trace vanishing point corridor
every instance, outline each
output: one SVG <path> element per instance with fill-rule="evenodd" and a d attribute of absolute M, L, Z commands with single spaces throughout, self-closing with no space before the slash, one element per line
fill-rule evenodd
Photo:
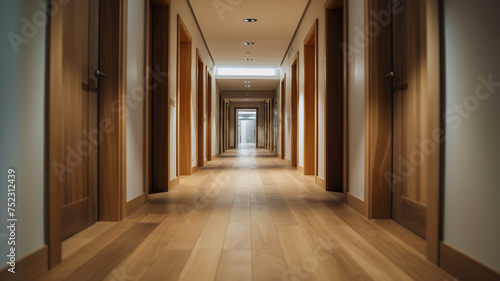
<path fill-rule="evenodd" d="M 424 258 L 425 241 L 391 220 L 369 221 L 340 201 L 337 194 L 324 191 L 314 183 L 313 179 L 288 166 L 269 152 L 245 145 L 237 150 L 231 149 L 190 177 L 182 177 L 180 185 L 167 193 L 150 195 L 150 202 L 120 223 L 99 222 L 69 239 L 63 242 L 63 261 L 40 280 L 232 280 L 253 280 L 257 281 L 274 280 L 441 280 L 454 280 L 448 275 Z"/>

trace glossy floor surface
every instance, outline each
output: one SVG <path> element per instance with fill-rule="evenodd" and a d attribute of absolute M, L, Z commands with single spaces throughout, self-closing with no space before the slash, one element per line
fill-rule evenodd
<path fill-rule="evenodd" d="M 445 281 L 454 279 L 426 260 L 423 255 L 424 241 L 392 221 L 369 221 L 339 200 L 338 195 L 324 191 L 309 177 L 290 167 L 267 151 L 248 147 L 237 150 L 230 150 L 190 177 L 182 177 L 179 185 L 168 193 L 151 195 L 149 203 L 120 223 L 99 222 L 63 243 L 64 262 L 44 276 L 41 280 L 190 280 L 253 280 L 257 281 L 274 280 L 434 280 Z"/>

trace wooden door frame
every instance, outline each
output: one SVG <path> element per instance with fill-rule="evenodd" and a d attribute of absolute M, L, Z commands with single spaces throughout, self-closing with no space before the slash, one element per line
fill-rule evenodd
<path fill-rule="evenodd" d="M 330 73 L 335 74 L 335 70 L 328 70 L 328 62 L 331 57 L 328 47 L 328 37 L 333 32 L 329 30 L 328 20 L 329 18 L 328 11 L 331 10 L 341 9 L 343 18 L 342 23 L 342 28 L 343 36 L 342 42 L 347 42 L 347 0 L 330 0 L 325 5 L 325 45 L 327 65 L 326 65 L 325 98 L 324 106 L 325 118 L 325 124 L 324 128 L 325 136 L 325 155 L 326 155 L 324 163 L 325 167 L 325 184 L 326 190 L 332 190 L 331 186 L 338 182 L 338 178 L 334 184 L 329 177 L 329 154 L 331 145 L 329 141 L 328 132 L 330 124 L 329 119 L 327 115 L 330 97 L 329 86 Z M 340 110 L 342 120 L 341 137 L 335 139 L 341 143 L 336 142 L 333 146 L 341 148 L 341 178 L 340 178 L 345 200 L 348 188 L 348 133 L 348 108 L 347 89 L 348 85 L 347 56 L 342 54 L 342 92 L 341 97 L 342 101 L 334 111 Z"/>
<path fill-rule="evenodd" d="M 213 89 L 212 77 L 213 77 L 209 70 L 207 65 L 206 70 L 206 80 L 207 84 L 206 91 L 206 109 L 207 113 L 206 138 L 206 153 L 207 161 L 211 161 L 212 159 L 212 93 L 213 95 L 212 87 Z"/>
<path fill-rule="evenodd" d="M 280 138 L 281 144 L 280 152 L 281 152 L 280 158 L 285 160 L 285 144 L 286 146 L 285 137 L 285 124 L 286 116 L 285 118 L 286 108 L 286 72 L 281 82 L 281 99 L 280 97 L 281 107 L 280 111 L 281 115 L 281 122 L 280 128 L 281 134 Z"/>
<path fill-rule="evenodd" d="M 205 114 L 205 85 L 204 81 L 205 77 L 205 64 L 201 54 L 198 48 L 196 50 L 196 105 L 196 115 L 197 123 L 196 121 L 197 135 L 196 147 L 197 153 L 196 157 L 197 159 L 197 167 L 199 168 L 204 167 L 205 148 L 205 136 L 204 132 Z"/>
<path fill-rule="evenodd" d="M 144 118 L 144 130 L 145 134 L 144 143 L 144 184 L 145 202 L 149 202 L 149 195 L 152 188 L 152 106 L 152 94 L 155 83 L 153 70 L 155 71 L 154 67 L 152 64 L 152 50 L 153 46 L 152 37 L 153 28 L 152 23 L 152 10 L 153 6 L 168 6 L 168 17 L 170 22 L 171 17 L 170 0 L 148 0 L 145 4 L 145 45 L 145 67 L 146 79 L 145 83 Z M 168 59 L 168 64 L 167 68 L 170 73 L 171 58 L 170 53 L 170 25 L 168 31 L 167 51 Z M 167 149 L 168 161 L 170 161 L 170 122 L 167 122 Z M 172 188 L 170 180 L 170 167 L 169 165 L 167 172 L 167 178 L 169 179 L 169 183 L 166 191 Z M 168 86 L 170 84 L 170 74 L 162 79 L 167 79 Z M 170 106 L 167 107 L 169 118 L 170 116 Z M 168 97 L 170 97 L 170 87 L 168 87 Z"/>
<path fill-rule="evenodd" d="M 290 115 L 291 137 L 291 145 L 290 143 L 291 151 L 291 155 L 290 162 L 292 167 L 298 167 L 298 159 L 299 127 L 299 90 L 300 81 L 299 68 L 300 67 L 299 60 L 299 53 L 297 52 L 294 59 L 292 60 L 291 69 L 291 83 L 290 100 L 291 106 Z M 295 74 L 293 70 L 295 64 Z M 295 108 L 295 114 L 293 113 Z M 295 138 L 293 137 L 295 132 Z"/>
<path fill-rule="evenodd" d="M 110 0 L 100 4 L 101 11 L 100 22 L 100 28 L 101 38 L 107 38 L 100 41 L 100 58 L 107 57 L 106 61 L 100 61 L 100 70 L 107 74 L 106 81 L 102 81 L 99 97 L 100 109 L 100 135 L 99 154 L 106 153 L 106 157 L 99 156 L 99 221 L 121 221 L 125 215 L 126 193 L 126 64 L 127 5 L 126 1 Z M 46 164 L 48 200 L 46 206 L 48 216 L 46 223 L 48 250 L 49 268 L 53 268 L 62 261 L 62 233 L 61 214 L 63 182 L 59 180 L 56 172 L 52 167 L 52 163 L 65 163 L 64 145 L 63 108 L 62 102 L 63 98 L 63 20 L 64 8 L 58 12 L 54 14 L 49 24 L 48 81 L 47 106 L 47 149 L 48 155 Z M 102 36 L 102 32 L 111 32 L 106 36 Z"/>
<path fill-rule="evenodd" d="M 365 49 L 366 61 L 365 70 L 366 74 L 365 109 L 365 195 L 367 214 L 368 219 L 392 219 L 391 209 L 392 205 L 391 190 L 388 186 L 387 175 L 392 178 L 392 143 L 387 141 L 386 136 L 393 133 L 390 125 L 392 118 L 392 103 L 388 93 L 392 95 L 392 85 L 384 76 L 392 67 L 387 65 L 388 57 L 387 50 L 391 49 L 391 35 L 387 28 L 382 28 L 380 34 L 367 40 L 367 45 Z M 427 47 L 427 84 L 429 96 L 429 122 L 423 126 L 434 129 L 438 138 L 442 138 L 443 131 L 441 121 L 442 112 L 441 71 L 442 64 L 440 28 L 440 12 L 439 1 L 426 0 L 426 27 L 428 40 Z M 435 264 L 439 263 L 439 249 L 441 230 L 441 198 L 443 174 L 442 164 L 444 160 L 441 155 L 443 147 L 441 142 L 433 154 L 427 158 L 426 170 L 428 175 L 426 179 L 428 188 L 427 207 L 426 251 L 427 259 Z M 376 22 L 375 16 L 376 12 L 387 8 L 387 2 L 379 0 L 375 1 L 365 0 L 365 23 Z"/>
<path fill-rule="evenodd" d="M 318 46 L 318 19 L 316 19 L 304 41 L 304 116 L 303 120 L 304 124 L 304 135 L 303 133 L 304 140 L 304 175 L 313 175 L 317 181 L 318 170 L 317 172 L 318 162 Z M 310 149 L 306 142 L 306 139 L 309 134 L 305 131 L 309 129 L 307 115 L 306 94 L 307 88 L 310 83 L 313 89 L 314 88 L 313 92 L 314 106 L 314 141 L 313 139 L 314 146 L 314 151 L 308 151 Z M 306 77 L 308 72 L 307 68 L 308 66 L 307 59 L 308 61 L 308 55 L 307 48 L 310 47 L 311 42 L 313 42 L 314 60 L 314 81 L 310 82 Z M 310 156 L 311 152 L 314 155 Z M 313 162 L 309 165 L 307 164 Z"/>
<path fill-rule="evenodd" d="M 177 105 L 176 114 L 176 162 L 176 174 L 177 178 L 181 175 L 180 171 L 181 167 L 180 142 L 181 112 L 183 104 L 181 104 L 181 89 L 180 85 L 182 81 L 180 76 L 181 66 L 181 46 L 182 40 L 186 40 L 189 45 L 190 51 L 189 71 L 192 75 L 192 38 L 187 28 L 179 15 L 177 15 L 177 58 L 176 75 L 177 79 L 176 88 L 176 101 Z M 188 146 L 189 154 L 189 167 L 184 167 L 186 176 L 192 174 L 192 158 L 191 154 L 192 150 L 192 141 L 191 132 L 192 124 L 191 119 L 192 97 L 191 93 L 188 97 L 190 102 L 188 106 L 189 116 L 188 128 L 189 142 Z M 189 87 L 189 94 L 191 91 L 191 75 L 188 76 L 189 81 L 184 81 Z"/>
<path fill-rule="evenodd" d="M 233 118 L 234 122 L 234 147 L 236 150 L 237 146 L 237 123 L 236 116 L 237 110 L 242 109 L 255 109 L 256 111 L 256 129 L 255 127 L 256 134 L 255 138 L 256 142 L 256 148 L 259 148 L 258 143 L 258 130 L 259 112 L 259 108 L 257 107 L 234 107 L 234 115 L 233 113 L 234 119 Z"/>

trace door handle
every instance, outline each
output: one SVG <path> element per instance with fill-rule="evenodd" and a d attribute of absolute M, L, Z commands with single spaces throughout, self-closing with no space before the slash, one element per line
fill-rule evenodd
<path fill-rule="evenodd" d="M 95 74 L 96 77 L 106 77 L 106 74 L 98 70 L 96 70 L 94 74 Z"/>
<path fill-rule="evenodd" d="M 387 78 L 395 78 L 396 76 L 395 72 L 393 71 L 391 71 L 384 76 Z"/>

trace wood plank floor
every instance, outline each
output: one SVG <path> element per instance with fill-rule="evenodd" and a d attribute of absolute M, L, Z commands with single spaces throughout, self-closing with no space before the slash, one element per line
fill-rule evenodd
<path fill-rule="evenodd" d="M 280 280 L 454 280 L 449 275 L 425 260 L 422 251 L 423 240 L 392 221 L 369 221 L 341 202 L 336 194 L 323 191 L 313 182 L 313 178 L 303 175 L 266 151 L 244 148 L 239 150 L 230 150 L 191 176 L 181 178 L 180 185 L 168 193 L 151 195 L 149 203 L 120 223 L 98 223 L 69 239 L 63 243 L 64 261 L 39 280 L 190 280 L 253 280 L 257 281 Z"/>

